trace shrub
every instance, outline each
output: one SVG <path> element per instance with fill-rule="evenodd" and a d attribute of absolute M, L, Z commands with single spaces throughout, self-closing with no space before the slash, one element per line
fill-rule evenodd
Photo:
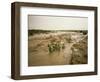
<path fill-rule="evenodd" d="M 54 40 L 55 41 L 51 41 L 48 45 L 48 49 L 49 53 L 51 53 L 57 51 L 62 51 L 60 50 L 65 49 L 65 44 L 64 43 L 62 44 L 61 42 Z"/>

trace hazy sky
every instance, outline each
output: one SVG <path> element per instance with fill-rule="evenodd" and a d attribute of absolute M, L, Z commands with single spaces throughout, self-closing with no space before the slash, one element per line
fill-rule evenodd
<path fill-rule="evenodd" d="M 88 28 L 88 18 L 78 17 L 66 17 L 52 16 L 45 16 L 33 15 L 29 15 L 28 18 L 28 28 L 30 29 L 34 29 L 49 30 L 87 30 Z"/>

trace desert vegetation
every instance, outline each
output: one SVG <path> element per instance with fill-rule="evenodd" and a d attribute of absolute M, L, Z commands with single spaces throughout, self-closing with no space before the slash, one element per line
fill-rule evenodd
<path fill-rule="evenodd" d="M 78 64 L 87 64 L 88 55 L 87 52 L 88 47 L 87 44 L 88 44 L 87 42 L 88 38 L 87 34 L 87 30 L 65 30 L 67 31 L 63 30 L 28 30 L 28 65 L 31 66 L 37 66 L 54 65 L 66 65 L 71 64 L 69 65 Z"/>

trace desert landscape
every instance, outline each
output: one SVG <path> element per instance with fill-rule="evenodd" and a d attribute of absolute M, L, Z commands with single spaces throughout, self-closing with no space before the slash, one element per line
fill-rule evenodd
<path fill-rule="evenodd" d="M 86 30 L 28 30 L 28 66 L 39 66 L 56 65 L 66 65 L 83 64 L 87 64 L 88 62 L 88 51 L 87 53 L 88 45 L 87 47 L 88 43 L 88 31 Z"/>

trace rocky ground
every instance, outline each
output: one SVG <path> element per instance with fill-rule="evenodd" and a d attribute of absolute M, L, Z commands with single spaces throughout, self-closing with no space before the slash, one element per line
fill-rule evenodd
<path fill-rule="evenodd" d="M 72 55 L 71 64 L 86 64 L 87 62 L 87 56 L 88 58 L 87 54 L 88 54 L 87 50 L 88 52 L 87 48 L 88 50 L 87 45 L 88 45 L 87 40 L 88 37 L 86 35 L 83 39 L 76 43 L 72 45 L 71 49 L 72 51 Z"/>

